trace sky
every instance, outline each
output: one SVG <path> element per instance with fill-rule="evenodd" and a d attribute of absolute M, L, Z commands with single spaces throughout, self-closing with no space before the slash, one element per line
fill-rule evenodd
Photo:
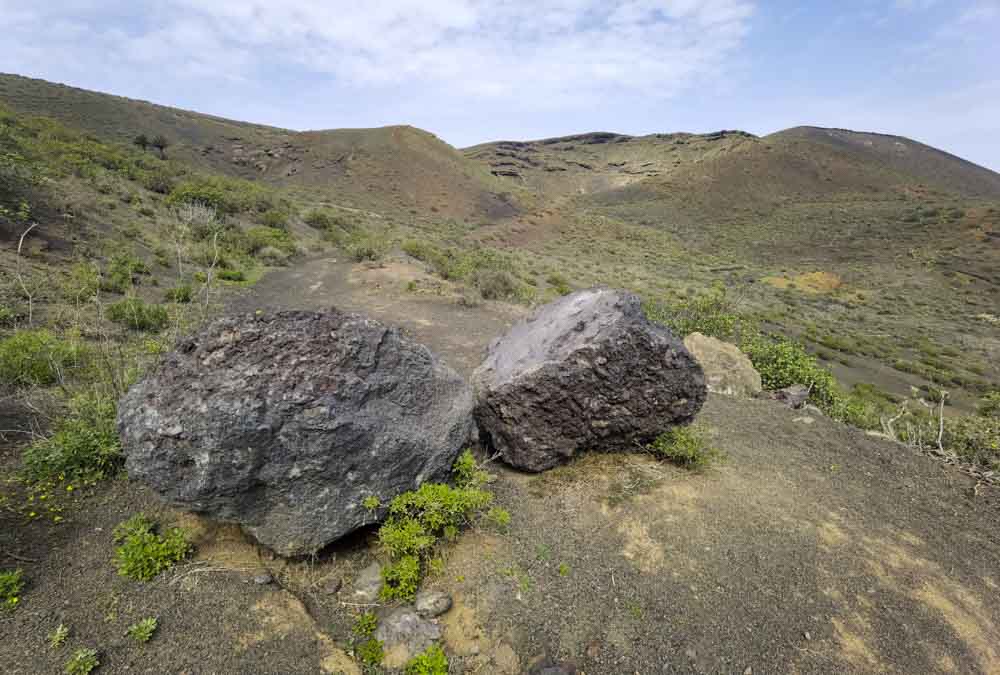
<path fill-rule="evenodd" d="M 236 119 L 301 130 L 409 124 L 426 129 L 458 147 L 499 139 L 531 139 L 598 130 L 633 134 L 740 129 L 761 135 L 804 124 L 898 134 L 919 140 L 1000 172 L 1000 0 L 842 0 L 835 2 L 745 0 L 325 0 L 0 0 L 0 70 Z"/>

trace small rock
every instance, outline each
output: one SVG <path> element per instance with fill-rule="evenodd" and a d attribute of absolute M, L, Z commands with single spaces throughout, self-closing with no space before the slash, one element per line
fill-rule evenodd
<path fill-rule="evenodd" d="M 328 595 L 334 595 L 338 593 L 342 587 L 342 578 L 336 577 L 326 581 L 323 586 L 323 591 Z"/>
<path fill-rule="evenodd" d="M 415 600 L 415 608 L 419 615 L 425 618 L 433 618 L 445 613 L 452 607 L 452 598 L 447 594 L 440 591 L 429 590 L 418 593 Z"/>
<path fill-rule="evenodd" d="M 374 562 L 359 573 L 353 583 L 350 594 L 352 601 L 364 604 L 370 604 L 376 602 L 379 596 L 382 586 L 382 567 L 378 562 Z"/>
<path fill-rule="evenodd" d="M 764 393 L 765 397 L 782 402 L 789 407 L 795 409 L 801 408 L 807 402 L 809 395 L 809 388 L 803 385 L 794 385 L 774 391 Z"/>
<path fill-rule="evenodd" d="M 274 580 L 270 573 L 265 572 L 261 574 L 257 575 L 253 578 L 253 582 L 258 585 L 266 585 L 271 584 Z"/>
<path fill-rule="evenodd" d="M 811 640 L 811 636 L 810 632 L 806 631 L 803 635 L 806 640 Z"/>
<path fill-rule="evenodd" d="M 689 648 L 685 650 L 685 654 L 689 659 L 693 660 L 697 658 L 697 651 L 691 648 Z"/>
<path fill-rule="evenodd" d="M 752 666 L 748 666 L 743 672 L 743 675 L 753 675 L 753 670 Z"/>
<path fill-rule="evenodd" d="M 809 425 L 813 424 L 816 420 L 812 417 L 808 416 L 800 416 L 793 419 L 794 422 Z"/>
<path fill-rule="evenodd" d="M 736 346 L 696 332 L 687 336 L 684 340 L 684 345 L 703 368 L 707 386 L 710 392 L 742 398 L 753 398 L 762 391 L 761 377 L 752 364 L 749 358 Z"/>
<path fill-rule="evenodd" d="M 405 607 L 394 610 L 388 617 L 381 620 L 373 637 L 383 643 L 385 656 L 382 664 L 388 668 L 401 668 L 416 655 L 424 651 L 441 638 L 441 629 L 437 624 L 420 617 L 412 608 Z"/>
<path fill-rule="evenodd" d="M 579 672 L 575 664 L 567 662 L 557 662 L 550 660 L 545 660 L 534 666 L 529 672 L 530 675 L 575 675 Z"/>

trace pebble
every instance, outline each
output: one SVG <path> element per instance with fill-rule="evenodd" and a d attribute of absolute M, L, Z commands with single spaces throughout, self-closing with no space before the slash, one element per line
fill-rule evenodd
<path fill-rule="evenodd" d="M 325 583 L 323 587 L 323 591 L 328 595 L 334 595 L 339 592 L 343 584 L 341 579 L 338 577 L 330 579 Z"/>
<path fill-rule="evenodd" d="M 425 618 L 433 618 L 445 613 L 452 607 L 453 602 L 451 596 L 446 593 L 439 591 L 430 590 L 428 591 L 422 591 L 417 594 L 415 601 L 415 607 L 419 615 Z"/>
<path fill-rule="evenodd" d="M 253 578 L 253 582 L 258 585 L 266 585 L 271 584 L 274 580 L 271 574 L 266 572 L 261 574 L 257 575 Z"/>

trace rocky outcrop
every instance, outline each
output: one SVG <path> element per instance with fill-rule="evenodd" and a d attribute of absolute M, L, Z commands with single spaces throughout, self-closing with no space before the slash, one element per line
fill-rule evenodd
<path fill-rule="evenodd" d="M 576 292 L 540 309 L 532 318 L 513 327 L 508 334 L 493 343 L 483 364 L 474 372 L 473 383 L 477 394 L 476 417 L 485 440 L 513 466 L 534 472 L 551 468 L 583 450 L 628 450 L 652 440 L 669 426 L 690 421 L 703 404 L 707 393 L 702 370 L 683 344 L 664 327 L 646 320 L 638 297 L 628 292 L 601 288 Z"/>
<path fill-rule="evenodd" d="M 755 398 L 762 390 L 761 377 L 748 357 L 736 346 L 696 332 L 687 336 L 684 340 L 684 344 L 704 370 L 707 386 L 710 392 L 745 398 Z"/>
<path fill-rule="evenodd" d="M 362 526 L 376 521 L 392 497 L 424 482 L 447 479 L 453 461 L 471 433 L 473 397 L 468 385 L 425 347 L 410 340 L 393 329 L 359 315 L 333 310 L 323 313 L 297 311 L 221 318 L 185 340 L 152 372 L 128 392 L 119 405 L 118 426 L 130 476 L 148 484 L 171 503 L 225 521 L 236 521 L 266 546 L 283 555 L 308 554 Z M 369 511 L 361 503 L 368 496 L 378 496 L 381 506 Z"/>

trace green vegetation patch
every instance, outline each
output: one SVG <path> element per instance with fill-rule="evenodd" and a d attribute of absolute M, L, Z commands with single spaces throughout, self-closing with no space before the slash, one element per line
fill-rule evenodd
<path fill-rule="evenodd" d="M 151 639 L 158 627 L 158 620 L 154 617 L 148 617 L 129 626 L 125 634 L 139 644 L 145 644 Z"/>
<path fill-rule="evenodd" d="M 409 661 L 405 667 L 405 675 L 447 675 L 449 667 L 448 659 L 441 647 L 437 645 L 431 645 L 426 650 Z"/>
<path fill-rule="evenodd" d="M 456 486 L 426 483 L 417 490 L 400 494 L 389 505 L 389 517 L 379 530 L 379 543 L 394 561 L 383 568 L 383 582 L 382 595 L 384 599 L 412 600 L 417 592 L 426 564 L 433 556 L 434 549 L 442 539 L 454 539 L 462 528 L 489 506 L 493 499 L 493 494 L 483 488 L 491 477 L 484 471 L 479 469 L 470 451 L 466 450 L 456 463 L 454 470 Z"/>
<path fill-rule="evenodd" d="M 64 666 L 64 673 L 67 675 L 87 675 L 100 665 L 99 654 L 97 650 L 92 648 L 79 648 L 73 654 Z"/>
<path fill-rule="evenodd" d="M 467 283 L 477 290 L 484 299 L 518 302 L 530 302 L 535 296 L 535 290 L 521 279 L 516 261 L 506 253 L 490 248 L 476 248 L 469 250 L 454 248 L 441 248 L 423 240 L 408 240 L 401 245 L 405 253 L 429 265 L 432 271 L 447 280 Z"/>
<path fill-rule="evenodd" d="M 672 427 L 658 437 L 649 447 L 652 453 L 659 458 L 665 459 L 685 468 L 693 470 L 703 470 L 721 458 L 721 452 L 710 443 L 705 432 L 696 425 Z"/>
<path fill-rule="evenodd" d="M 108 319 L 132 330 L 147 332 L 158 332 L 169 324 L 169 314 L 164 306 L 149 304 L 137 297 L 130 297 L 108 307 L 106 313 Z"/>
<path fill-rule="evenodd" d="M 0 607 L 8 611 L 16 608 L 20 603 L 20 597 L 25 584 L 22 569 L 16 569 L 10 571 L 0 572 Z"/>
<path fill-rule="evenodd" d="M 17 331 L 11 335 L 0 340 L 0 383 L 16 387 L 29 386 L 42 386 L 54 384 L 60 381 L 71 367 L 80 365 L 84 360 L 87 352 L 79 342 L 66 339 L 44 329 L 27 329 Z"/>
<path fill-rule="evenodd" d="M 140 581 L 149 581 L 187 556 L 191 550 L 185 532 L 179 528 L 168 529 L 162 536 L 156 532 L 157 524 L 140 513 L 123 522 L 116 527 L 113 534 L 115 542 L 119 544 L 115 552 L 115 561 L 120 575 Z"/>
<path fill-rule="evenodd" d="M 35 441 L 23 451 L 23 464 L 25 473 L 30 480 L 39 481 L 48 479 L 69 480 L 94 480 L 114 474 L 120 468 L 122 461 L 119 439 L 115 424 L 116 404 L 111 397 L 95 392 L 84 392 L 71 399 L 68 414 L 57 422 L 54 433 L 48 437 Z"/>

